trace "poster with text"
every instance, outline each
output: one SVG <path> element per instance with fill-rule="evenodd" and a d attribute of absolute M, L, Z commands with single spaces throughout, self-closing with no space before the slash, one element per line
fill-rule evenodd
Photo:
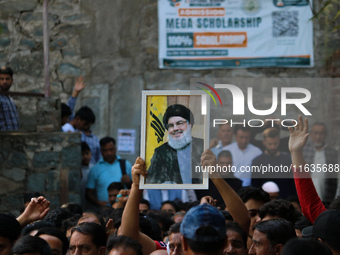
<path fill-rule="evenodd" d="M 313 50 L 313 37 L 312 14 L 310 6 L 311 1 L 303 0 L 158 0 L 159 40 L 159 68 L 196 69 L 239 68 L 262 67 L 313 67 L 314 63 Z"/>

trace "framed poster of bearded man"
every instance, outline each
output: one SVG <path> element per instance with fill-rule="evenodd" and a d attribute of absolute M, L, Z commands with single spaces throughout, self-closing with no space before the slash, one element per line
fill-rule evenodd
<path fill-rule="evenodd" d="M 203 171 L 200 163 L 200 159 L 204 149 L 209 147 L 209 124 L 208 115 L 201 115 L 203 93 L 199 91 L 142 91 L 142 98 L 141 151 L 141 157 L 145 160 L 148 176 L 145 178 L 141 176 L 140 188 L 145 189 L 208 189 L 208 174 Z M 205 107 L 210 106 L 207 102 Z"/>

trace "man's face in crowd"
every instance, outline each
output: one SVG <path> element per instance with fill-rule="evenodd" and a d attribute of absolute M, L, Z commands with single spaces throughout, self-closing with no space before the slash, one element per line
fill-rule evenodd
<path fill-rule="evenodd" d="M 84 151 L 82 154 L 82 165 L 86 166 L 90 166 L 89 165 L 91 158 L 91 151 Z"/>
<path fill-rule="evenodd" d="M 108 191 L 109 199 L 110 204 L 113 205 L 116 201 L 118 193 L 119 195 L 119 190 L 115 189 L 111 190 Z"/>
<path fill-rule="evenodd" d="M 0 87 L 2 91 L 9 91 L 10 88 L 13 82 L 13 78 L 8 74 L 0 74 Z"/>
<path fill-rule="evenodd" d="M 39 237 L 45 240 L 49 245 L 52 251 L 52 254 L 55 255 L 62 255 L 63 245 L 62 241 L 58 238 L 57 237 L 45 234 L 43 234 L 39 236 Z"/>
<path fill-rule="evenodd" d="M 91 123 L 88 122 L 88 121 L 80 119 L 80 118 L 78 115 L 76 118 L 75 116 L 74 123 L 75 121 L 74 125 L 75 123 L 75 128 L 79 130 L 86 131 L 90 129 Z"/>
<path fill-rule="evenodd" d="M 103 157 L 104 161 L 105 161 L 111 164 L 115 161 L 116 157 L 116 146 L 111 142 L 110 142 L 101 147 L 101 153 Z"/>
<path fill-rule="evenodd" d="M 222 167 L 224 166 L 227 167 L 232 166 L 232 161 L 231 157 L 224 156 L 220 156 L 218 159 L 218 165 Z"/>
<path fill-rule="evenodd" d="M 241 235 L 235 231 L 232 230 L 228 230 L 227 233 L 227 241 L 226 246 L 224 250 L 224 254 L 231 255 L 246 255 L 247 253 L 247 249 L 245 248 L 246 244 L 244 244 L 243 240 Z"/>
<path fill-rule="evenodd" d="M 179 116 L 173 116 L 175 117 L 170 117 L 168 121 L 168 131 L 170 136 L 174 139 L 181 139 L 183 136 L 183 132 L 187 130 L 189 125 L 186 119 L 183 118 Z"/>
<path fill-rule="evenodd" d="M 280 141 L 280 139 L 277 135 L 277 137 L 268 137 L 264 138 L 263 143 L 266 149 L 266 153 L 271 156 L 275 156 L 277 154 Z"/>
<path fill-rule="evenodd" d="M 251 246 L 249 250 L 249 255 L 275 255 L 275 251 L 272 247 L 270 243 L 270 242 L 265 234 L 255 229 L 253 235 L 253 243 Z"/>
<path fill-rule="evenodd" d="M 173 221 L 176 223 L 182 222 L 184 218 L 185 215 L 183 214 L 178 214 L 173 216 Z"/>
<path fill-rule="evenodd" d="M 222 141 L 222 145 L 225 146 L 231 143 L 233 135 L 233 131 L 229 124 L 224 124 L 219 127 L 218 134 L 218 138 Z"/>
<path fill-rule="evenodd" d="M 244 150 L 248 145 L 250 141 L 250 131 L 237 130 L 237 132 L 235 136 L 239 149 Z"/>
<path fill-rule="evenodd" d="M 170 255 L 181 255 L 183 254 L 182 245 L 181 237 L 181 233 L 171 233 L 169 237 L 169 244 Z"/>
<path fill-rule="evenodd" d="M 116 247 L 112 249 L 111 250 L 108 254 L 109 255 L 137 255 L 136 251 L 131 248 L 128 248 L 120 246 L 121 247 Z"/>
<path fill-rule="evenodd" d="M 161 211 L 164 212 L 175 214 L 176 212 L 175 208 L 170 204 L 167 203 L 165 204 L 161 207 Z"/>
<path fill-rule="evenodd" d="M 11 253 L 12 243 L 9 238 L 4 237 L 0 236 L 0 255 L 10 255 Z"/>
<path fill-rule="evenodd" d="M 105 247 L 99 247 L 99 248 L 93 243 L 91 235 L 85 235 L 77 231 L 74 231 L 70 239 L 70 243 L 69 247 L 70 255 L 103 255 L 105 252 Z"/>
<path fill-rule="evenodd" d="M 139 209 L 140 213 L 147 213 L 149 210 L 149 208 L 147 204 L 140 203 L 139 205 Z"/>
<path fill-rule="evenodd" d="M 252 235 L 253 231 L 253 227 L 255 224 L 258 217 L 258 215 L 259 209 L 265 204 L 261 201 L 258 201 L 253 199 L 249 199 L 245 204 L 245 205 L 248 210 L 251 221 L 250 223 L 249 234 Z"/>
<path fill-rule="evenodd" d="M 324 126 L 322 125 L 315 125 L 312 127 L 311 134 L 311 139 L 313 143 L 314 143 L 316 147 L 320 147 L 324 145 L 325 144 L 326 134 L 326 130 Z"/>

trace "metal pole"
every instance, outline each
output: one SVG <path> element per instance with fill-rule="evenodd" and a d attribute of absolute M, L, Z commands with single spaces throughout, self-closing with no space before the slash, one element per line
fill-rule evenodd
<path fill-rule="evenodd" d="M 50 75 L 49 70 L 50 72 L 49 63 L 49 37 L 48 18 L 48 1 L 50 0 L 44 0 L 43 5 L 43 38 L 44 58 L 44 93 L 45 97 L 49 97 L 50 95 Z"/>

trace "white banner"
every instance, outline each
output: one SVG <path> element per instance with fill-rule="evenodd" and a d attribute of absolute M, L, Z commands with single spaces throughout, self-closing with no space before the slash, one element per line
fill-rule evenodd
<path fill-rule="evenodd" d="M 159 68 L 195 69 L 242 68 L 257 67 L 313 67 L 314 63 L 313 50 L 313 28 L 311 19 L 312 13 L 307 0 L 158 0 L 159 40 Z"/>

